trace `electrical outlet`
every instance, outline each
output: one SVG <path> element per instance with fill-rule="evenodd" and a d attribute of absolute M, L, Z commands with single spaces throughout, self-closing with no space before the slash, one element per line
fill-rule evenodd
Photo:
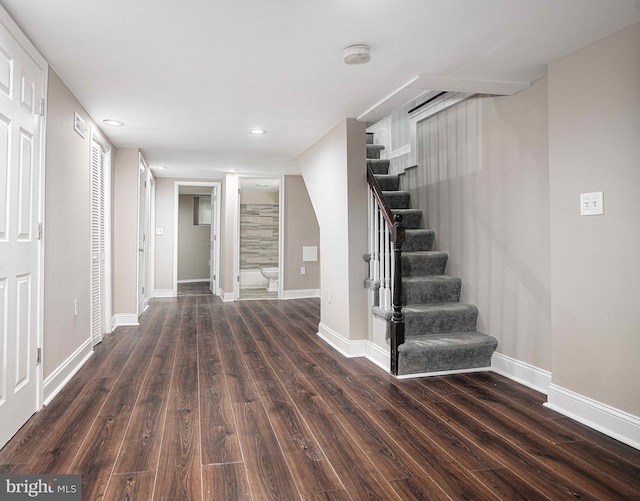
<path fill-rule="evenodd" d="M 603 192 L 596 192 L 586 193 L 580 194 L 580 215 L 583 216 L 600 215 L 604 214 L 603 199 Z"/>
<path fill-rule="evenodd" d="M 300 270 L 300 274 L 303 275 L 307 272 L 306 271 L 305 267 L 301 267 Z"/>
<path fill-rule="evenodd" d="M 74 317 L 77 317 L 78 313 L 78 299 L 74 300 Z"/>
<path fill-rule="evenodd" d="M 163 235 L 163 228 L 156 228 L 155 230 L 155 234 L 158 235 Z"/>

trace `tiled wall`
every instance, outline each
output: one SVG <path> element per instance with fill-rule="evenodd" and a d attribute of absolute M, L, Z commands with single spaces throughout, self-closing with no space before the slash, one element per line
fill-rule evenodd
<path fill-rule="evenodd" d="M 257 269 L 267 266 L 278 266 L 279 229 L 279 204 L 240 204 L 240 269 Z"/>

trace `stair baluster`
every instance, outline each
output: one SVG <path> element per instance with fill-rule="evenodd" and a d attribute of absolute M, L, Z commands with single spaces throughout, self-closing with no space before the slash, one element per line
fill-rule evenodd
<path fill-rule="evenodd" d="M 367 178 L 370 189 L 370 209 L 369 220 L 375 226 L 371 229 L 372 237 L 368 240 L 372 246 L 369 250 L 370 258 L 370 280 L 380 283 L 379 306 L 386 311 L 391 312 L 390 329 L 390 339 L 391 373 L 397 376 L 398 358 L 398 348 L 404 341 L 404 322 L 402 312 L 402 287 L 401 256 L 404 234 L 403 217 L 399 214 L 394 215 L 385 200 L 381 190 L 372 170 L 368 167 Z"/>

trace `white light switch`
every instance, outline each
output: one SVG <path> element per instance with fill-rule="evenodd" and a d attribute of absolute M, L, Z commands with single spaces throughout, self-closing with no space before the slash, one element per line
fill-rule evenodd
<path fill-rule="evenodd" d="M 157 235 L 163 235 L 163 228 L 156 228 L 155 233 Z"/>
<path fill-rule="evenodd" d="M 300 270 L 300 274 L 303 275 L 307 272 L 306 271 L 305 267 L 301 267 Z"/>
<path fill-rule="evenodd" d="M 584 193 L 580 195 L 580 215 L 584 216 L 599 215 L 604 214 L 603 197 L 603 191 L 598 192 Z"/>

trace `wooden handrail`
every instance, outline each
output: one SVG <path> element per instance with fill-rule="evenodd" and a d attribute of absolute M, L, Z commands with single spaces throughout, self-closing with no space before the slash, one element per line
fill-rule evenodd
<path fill-rule="evenodd" d="M 392 375 L 397 375 L 398 369 L 398 347 L 404 343 L 404 322 L 402 312 L 402 245 L 405 239 L 405 230 L 403 222 L 403 218 L 401 214 L 393 214 L 371 169 L 368 165 L 367 170 L 367 180 L 376 201 L 381 210 L 382 214 L 390 229 L 390 236 L 393 247 L 393 265 L 392 304 L 392 316 L 390 320 L 390 351 L 391 359 L 390 367 Z"/>

